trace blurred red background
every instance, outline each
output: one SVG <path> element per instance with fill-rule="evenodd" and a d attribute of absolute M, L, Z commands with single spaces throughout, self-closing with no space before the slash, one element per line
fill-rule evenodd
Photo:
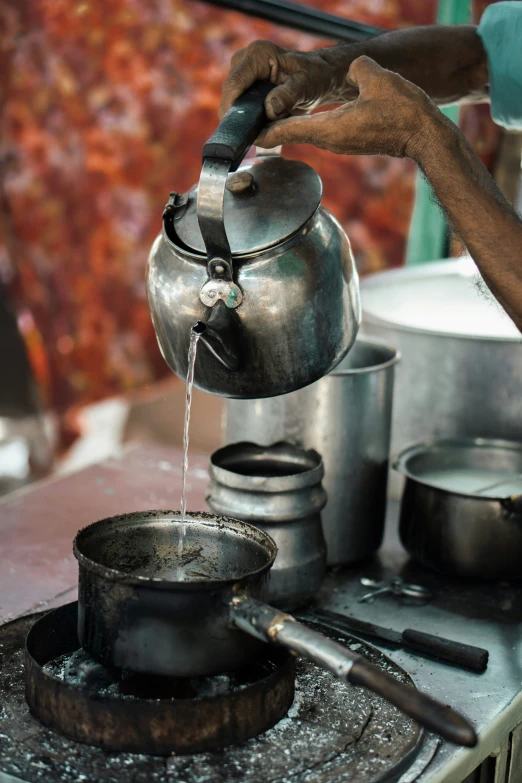
<path fill-rule="evenodd" d="M 216 126 L 220 89 L 232 53 L 258 38 L 270 39 L 286 47 L 307 50 L 332 43 L 203 3 L 186 0 L 5 0 L 0 7 L 0 64 L 2 76 L 2 134 L 0 274 L 16 307 L 45 406 L 62 414 L 78 406 L 150 383 L 168 373 L 156 344 L 146 302 L 143 273 L 149 248 L 160 227 L 162 209 L 170 190 L 184 191 L 199 178 L 202 145 Z M 285 150 L 286 155 L 304 159 L 320 172 L 324 185 L 324 203 L 343 223 L 351 239 L 361 274 L 402 264 L 413 200 L 414 168 L 408 161 L 380 158 L 342 158 L 305 146 Z M 387 29 L 433 23 L 436 11 L 436 0 L 307 0 L 308 5 Z M 498 135 L 485 106 L 465 110 L 462 127 L 488 164 L 493 162 Z"/>

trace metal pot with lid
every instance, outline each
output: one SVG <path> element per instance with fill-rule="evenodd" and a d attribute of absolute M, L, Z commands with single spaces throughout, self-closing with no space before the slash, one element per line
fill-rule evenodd
<path fill-rule="evenodd" d="M 401 503 L 400 524 L 400 539 L 410 555 L 424 565 L 442 573 L 464 578 L 488 581 L 521 579 L 522 543 L 522 446 L 521 442 L 479 438 L 456 437 L 417 444 L 406 449 L 395 459 L 394 468 L 407 478 Z"/>
<path fill-rule="evenodd" d="M 338 222 L 321 204 L 322 184 L 318 174 L 305 163 L 269 154 L 239 168 L 245 154 L 265 122 L 264 100 L 272 84 L 258 82 L 232 106 L 203 150 L 203 165 L 199 184 L 183 194 L 172 193 L 163 216 L 163 230 L 154 243 L 148 260 L 147 285 L 149 305 L 161 352 L 171 369 L 182 378 L 186 377 L 189 340 L 192 327 L 201 334 L 194 384 L 209 393 L 238 398 L 260 398 L 283 394 L 305 386 L 328 373 L 341 361 L 354 342 L 360 321 L 359 282 L 347 236 Z"/>

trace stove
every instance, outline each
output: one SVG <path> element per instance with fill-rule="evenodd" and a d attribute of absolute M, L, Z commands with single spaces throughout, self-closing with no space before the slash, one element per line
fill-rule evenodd
<path fill-rule="evenodd" d="M 271 782 L 342 783 L 382 783 L 394 780 L 413 762 L 423 742 L 423 731 L 409 718 L 371 692 L 341 682 L 312 663 L 294 659 L 276 647 L 246 672 L 181 682 L 115 675 L 89 659 L 77 646 L 76 627 L 77 602 L 46 613 L 23 617 L 0 627 L 0 643 L 3 654 L 0 663 L 0 770 L 19 781 L 54 783 L 100 783 L 156 783 L 179 780 L 185 783 Z M 366 655 L 370 661 L 398 679 L 410 683 L 408 675 L 375 648 L 323 627 L 331 637 Z M 24 693 L 24 657 L 27 701 Z"/>
<path fill-rule="evenodd" d="M 125 751 L 158 755 L 184 754 L 219 749 L 251 738 L 274 726 L 287 712 L 294 699 L 295 660 L 284 650 L 268 648 L 266 657 L 243 670 L 219 676 L 184 679 L 111 672 L 93 660 L 79 645 L 77 637 L 77 601 L 49 612 L 36 621 L 27 635 L 25 659 L 26 699 L 32 714 L 44 725 L 73 740 L 98 746 L 110 751 Z"/>
<path fill-rule="evenodd" d="M 104 781 L 204 783 L 208 781 L 327 783 L 333 780 L 389 780 L 402 753 L 406 767 L 399 783 L 500 783 L 522 783 L 522 584 L 467 584 L 439 577 L 411 563 L 400 545 L 397 533 L 398 505 L 390 502 L 384 543 L 375 560 L 350 568 L 330 571 L 316 600 L 321 607 L 399 631 L 409 627 L 489 649 L 489 665 L 481 675 L 379 643 L 386 656 L 378 659 L 401 677 L 404 670 L 421 690 L 462 711 L 478 729 L 479 743 L 472 751 L 442 742 L 436 753 L 432 738 L 427 735 L 414 759 L 409 763 L 422 738 L 411 735 L 412 723 L 395 724 L 390 756 L 375 743 L 386 728 L 382 703 L 363 691 L 342 684 L 307 662 L 296 661 L 295 698 L 286 715 L 272 728 L 251 739 L 218 751 L 165 757 L 103 750 L 74 742 L 42 727 L 30 714 L 24 696 L 24 637 L 36 618 L 24 615 L 74 600 L 77 568 L 70 542 L 79 528 L 95 520 L 125 511 L 173 507 L 180 499 L 182 450 L 153 446 L 129 447 L 111 459 L 70 475 L 53 478 L 0 499 L 0 674 L 0 783 L 19 781 Z M 359 603 L 367 590 L 359 581 L 363 577 L 386 581 L 395 576 L 430 587 L 435 597 L 424 606 L 412 606 L 392 595 L 379 596 L 373 603 Z M 188 484 L 188 509 L 205 509 L 208 455 L 193 454 Z M 361 643 L 361 651 L 375 662 L 380 653 Z"/>

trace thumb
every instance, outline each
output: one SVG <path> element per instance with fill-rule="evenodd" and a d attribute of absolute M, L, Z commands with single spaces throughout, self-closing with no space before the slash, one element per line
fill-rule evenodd
<path fill-rule="evenodd" d="M 274 122 L 262 130 L 255 143 L 258 146 L 269 149 L 276 147 L 283 144 L 306 143 L 315 142 L 318 129 L 317 117 L 320 115 L 304 115 L 292 117 Z"/>
<path fill-rule="evenodd" d="M 289 76 L 283 83 L 271 90 L 265 101 L 265 109 L 269 120 L 278 120 L 291 114 L 297 104 L 301 102 L 305 99 L 304 90 L 302 80 L 295 76 Z"/>
<path fill-rule="evenodd" d="M 370 85 L 372 81 L 379 78 L 385 70 L 373 60 L 366 56 L 360 56 L 354 60 L 351 64 L 346 77 L 346 81 L 351 85 L 357 88 L 360 92 Z"/>

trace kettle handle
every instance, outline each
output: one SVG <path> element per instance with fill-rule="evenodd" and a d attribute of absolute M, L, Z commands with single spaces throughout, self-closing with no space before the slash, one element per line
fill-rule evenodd
<path fill-rule="evenodd" d="M 241 163 L 246 153 L 257 137 L 267 120 L 264 104 L 266 96 L 276 86 L 268 81 L 256 81 L 249 89 L 242 94 L 228 110 L 213 134 L 203 147 L 203 160 L 210 158 L 230 162 L 230 172 L 235 171 Z"/>

